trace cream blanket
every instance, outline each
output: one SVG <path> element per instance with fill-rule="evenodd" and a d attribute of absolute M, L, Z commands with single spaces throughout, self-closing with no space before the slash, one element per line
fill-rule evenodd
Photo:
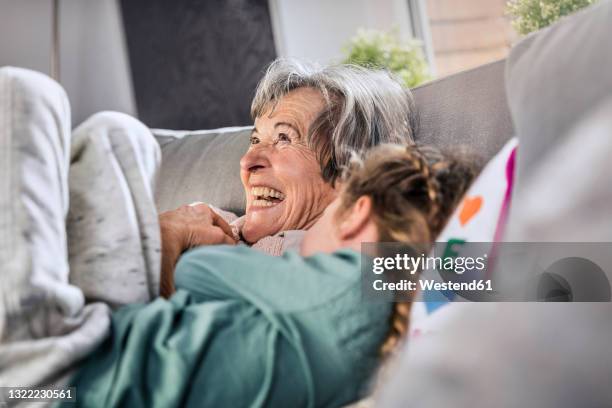
<path fill-rule="evenodd" d="M 109 328 L 111 308 L 130 303 L 148 301 L 158 294 L 160 262 L 160 236 L 152 189 L 160 160 L 160 149 L 150 132 L 142 123 L 126 115 L 109 111 L 95 115 L 74 131 L 70 130 L 70 107 L 64 90 L 47 76 L 31 71 L 7 67 L 0 70 L 0 386 L 36 386 L 62 383 L 80 360 L 89 354 L 106 335 Z"/>

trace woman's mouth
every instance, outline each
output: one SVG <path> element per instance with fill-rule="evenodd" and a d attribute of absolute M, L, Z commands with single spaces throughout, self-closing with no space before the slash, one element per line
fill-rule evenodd
<path fill-rule="evenodd" d="M 280 203 L 285 199 L 285 195 L 281 192 L 270 187 L 258 186 L 256 187 L 252 187 L 250 192 L 254 199 L 250 206 L 255 207 L 271 207 L 276 205 Z"/>

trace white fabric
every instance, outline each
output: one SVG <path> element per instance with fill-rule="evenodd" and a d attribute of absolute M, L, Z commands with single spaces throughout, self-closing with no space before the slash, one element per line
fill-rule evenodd
<path fill-rule="evenodd" d="M 6 67 L 0 70 L 0 386 L 37 386 L 61 383 L 78 362 L 97 346 L 107 333 L 110 322 L 110 306 L 146 300 L 156 295 L 160 265 L 159 231 L 152 199 L 152 189 L 160 158 L 159 148 L 149 131 L 135 119 L 116 113 L 97 114 L 75 132 L 71 155 L 70 107 L 64 90 L 47 76 L 28 70 Z M 90 257 L 94 253 L 108 261 L 104 263 Z M 92 274 L 102 274 L 95 280 L 88 279 Z M 107 216 L 103 221 L 98 216 L 103 213 Z M 134 256 L 136 264 L 129 263 Z"/>
<path fill-rule="evenodd" d="M 103 112 L 93 116 L 77 128 L 73 134 L 69 181 L 71 206 L 67 221 L 71 283 L 82 289 L 88 301 L 102 301 L 115 307 L 134 302 L 146 302 L 158 294 L 159 282 L 160 244 L 157 215 L 152 199 L 152 188 L 154 184 L 160 159 L 159 147 L 147 128 L 134 118 L 116 112 Z"/>

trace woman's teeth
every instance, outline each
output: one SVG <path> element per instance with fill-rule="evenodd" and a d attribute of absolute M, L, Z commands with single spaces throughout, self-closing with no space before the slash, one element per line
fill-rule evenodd
<path fill-rule="evenodd" d="M 251 190 L 251 195 L 255 197 L 255 199 L 252 203 L 253 206 L 268 207 L 274 206 L 284 199 L 285 195 L 279 191 L 268 187 L 252 187 Z"/>
<path fill-rule="evenodd" d="M 279 202 L 265 201 L 267 200 L 257 199 L 252 202 L 252 206 L 261 207 L 270 207 L 275 205 Z"/>
<path fill-rule="evenodd" d="M 268 187 L 254 187 L 251 189 L 251 193 L 253 196 L 265 198 L 271 197 L 275 198 L 284 199 L 284 194 L 279 191 L 273 189 Z"/>

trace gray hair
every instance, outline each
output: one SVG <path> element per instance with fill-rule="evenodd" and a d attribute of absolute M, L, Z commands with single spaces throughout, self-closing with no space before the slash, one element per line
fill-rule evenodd
<path fill-rule="evenodd" d="M 333 184 L 340 175 L 342 169 L 348 165 L 353 154 L 361 154 L 374 146 L 385 143 L 406 144 L 412 143 L 416 124 L 416 115 L 411 92 L 387 71 L 365 68 L 353 65 L 338 65 L 325 67 L 289 59 L 277 59 L 268 68 L 265 75 L 259 83 L 251 107 L 251 115 L 254 120 L 264 114 L 271 106 L 272 110 L 281 98 L 293 90 L 304 87 L 314 88 L 320 91 L 327 105 L 315 120 L 308 131 L 308 143 L 315 153 L 320 164 L 323 179 Z"/>

